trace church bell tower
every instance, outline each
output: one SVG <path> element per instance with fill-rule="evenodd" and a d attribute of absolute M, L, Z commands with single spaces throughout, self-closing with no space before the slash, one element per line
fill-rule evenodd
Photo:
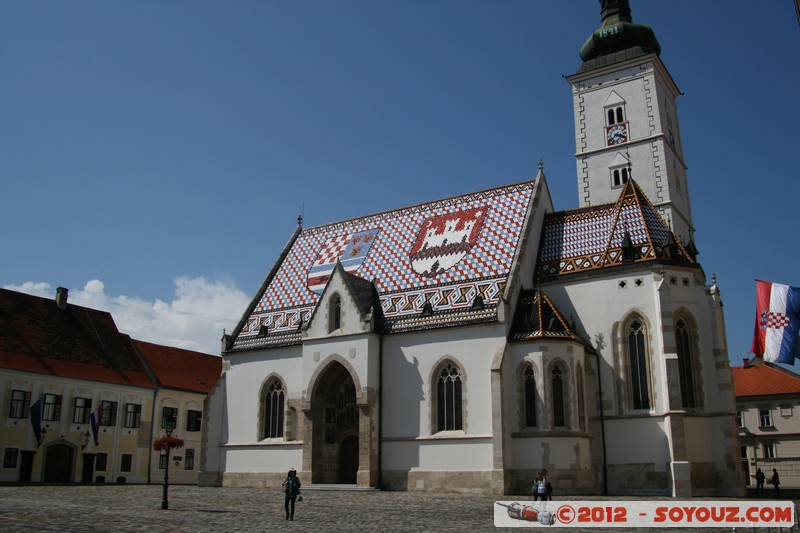
<path fill-rule="evenodd" d="M 651 27 L 633 23 L 628 0 L 601 0 L 601 26 L 594 31 L 580 50 L 582 64 L 577 73 L 567 77 L 573 89 L 579 203 L 580 207 L 615 202 L 623 185 L 631 178 L 636 181 L 684 245 L 694 241 L 687 177 L 679 128 L 676 101 L 681 93 L 659 57 L 661 48 Z"/>

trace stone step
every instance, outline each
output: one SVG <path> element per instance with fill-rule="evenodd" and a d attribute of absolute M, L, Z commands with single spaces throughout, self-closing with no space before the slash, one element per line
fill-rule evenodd
<path fill-rule="evenodd" d="M 301 487 L 301 491 L 348 491 L 367 492 L 374 491 L 378 493 L 379 489 L 372 487 L 363 487 L 352 484 L 313 484 L 309 485 L 304 485 Z"/>

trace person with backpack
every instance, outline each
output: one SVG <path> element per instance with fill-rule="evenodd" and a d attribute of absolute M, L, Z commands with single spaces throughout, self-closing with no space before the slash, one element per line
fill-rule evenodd
<path fill-rule="evenodd" d="M 301 482 L 297 476 L 296 471 L 293 467 L 288 473 L 286 480 L 282 483 L 285 496 L 285 504 L 286 520 L 293 520 L 295 508 L 295 503 L 300 493 Z"/>

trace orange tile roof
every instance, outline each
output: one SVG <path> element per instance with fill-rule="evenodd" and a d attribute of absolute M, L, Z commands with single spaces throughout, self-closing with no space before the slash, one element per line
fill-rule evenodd
<path fill-rule="evenodd" d="M 134 344 L 144 358 L 147 364 L 152 370 L 161 386 L 195 392 L 208 393 L 216 383 L 221 375 L 222 363 L 222 357 L 181 349 L 163 346 L 142 341 L 134 340 Z"/>
<path fill-rule="evenodd" d="M 70 304 L 61 310 L 54 300 L 33 296 L 0 288 L 0 367 L 34 373 L 128 385 L 150 388 L 154 388 L 154 384 L 137 356 L 130 337 L 119 332 L 110 313 Z"/>
<path fill-rule="evenodd" d="M 800 376 L 768 363 L 760 363 L 746 367 L 732 367 L 735 394 L 737 398 L 741 397 L 768 396 L 794 394 L 800 394 Z"/>

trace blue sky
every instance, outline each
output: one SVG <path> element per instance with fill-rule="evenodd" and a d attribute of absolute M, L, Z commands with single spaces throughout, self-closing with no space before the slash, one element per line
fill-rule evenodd
<path fill-rule="evenodd" d="M 541 158 L 557 210 L 578 207 L 571 88 L 563 78 L 579 68 L 578 49 L 600 22 L 598 1 L 458 0 L 69 1 L 1 0 L 0 7 L 0 225 L 0 286 L 52 297 L 57 286 L 69 287 L 73 303 L 111 310 L 121 330 L 139 338 L 218 354 L 221 329 L 233 329 L 303 214 L 307 227 L 533 178 Z M 754 319 L 755 278 L 800 286 L 795 236 L 800 174 L 797 167 L 800 29 L 792 0 L 705 2 L 632 0 L 633 21 L 652 26 L 661 44 L 663 60 L 684 95 L 678 105 L 700 260 L 708 277 L 716 273 L 724 302 L 731 359 L 736 363 L 749 351 Z"/>

